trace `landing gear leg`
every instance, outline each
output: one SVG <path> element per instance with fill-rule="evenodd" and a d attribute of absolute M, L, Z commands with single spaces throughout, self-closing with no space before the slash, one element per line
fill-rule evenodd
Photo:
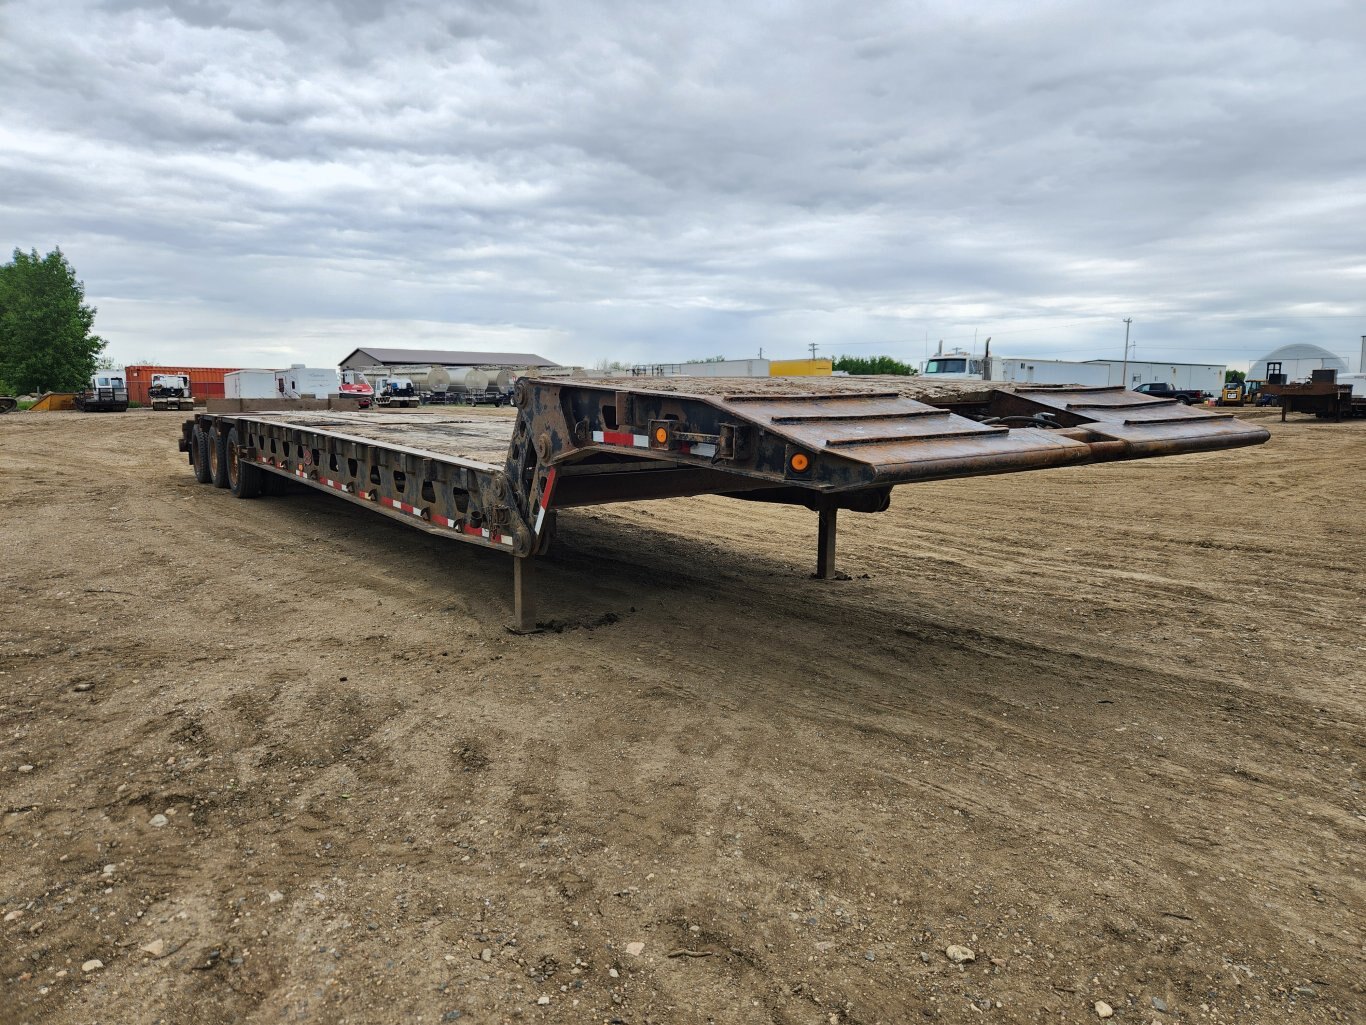
<path fill-rule="evenodd" d="M 818 544 L 818 554 L 816 578 L 826 580 L 839 579 L 836 568 L 837 508 L 824 508 L 819 511 Z"/>
<path fill-rule="evenodd" d="M 510 629 L 513 633 L 523 634 L 536 632 L 536 616 L 534 586 L 534 556 L 514 557 L 514 602 L 513 617 Z"/>

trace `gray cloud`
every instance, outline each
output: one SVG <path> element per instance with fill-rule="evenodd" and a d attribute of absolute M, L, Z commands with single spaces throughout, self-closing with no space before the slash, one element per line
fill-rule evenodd
<path fill-rule="evenodd" d="M 1356 4 L 1248 4 L 1232 9 L 1186 5 L 974 4 L 775 5 L 760 12 L 713 2 L 656 10 L 629 3 L 39 3 L 22 0 L 0 7 L 0 215 L 5 243 L 42 248 L 61 242 L 102 310 L 98 326 L 121 357 L 184 358 L 187 333 L 221 365 L 278 349 L 327 365 L 355 341 L 526 339 L 565 361 L 799 354 L 812 341 L 825 351 L 920 356 L 927 338 L 995 337 L 1006 352 L 1091 357 L 1117 348 L 1126 314 L 1152 357 L 1243 361 L 1289 339 L 1353 353 L 1366 326 L 1366 145 L 1357 126 L 1366 98 L 1366 19 Z"/>

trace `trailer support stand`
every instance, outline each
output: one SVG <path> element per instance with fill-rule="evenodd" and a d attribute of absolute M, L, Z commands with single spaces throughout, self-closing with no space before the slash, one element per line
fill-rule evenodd
<path fill-rule="evenodd" d="M 824 580 L 838 579 L 836 568 L 837 508 L 832 507 L 819 509 L 818 541 L 818 555 L 816 577 Z"/>
<path fill-rule="evenodd" d="M 513 582 L 514 586 L 514 607 L 511 628 L 512 632 L 522 634 L 536 632 L 536 617 L 534 587 L 534 565 L 532 556 L 518 556 L 513 558 L 514 566 Z"/>

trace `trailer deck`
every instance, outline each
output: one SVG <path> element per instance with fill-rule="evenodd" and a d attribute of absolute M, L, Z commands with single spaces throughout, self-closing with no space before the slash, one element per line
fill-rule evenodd
<path fill-rule="evenodd" d="M 281 411 L 199 415 L 184 424 L 180 442 L 199 478 L 246 498 L 261 494 L 274 476 L 292 479 L 423 529 L 514 555 L 514 629 L 535 629 L 529 571 L 552 537 L 556 508 L 704 494 L 806 506 L 818 513 L 817 576 L 835 577 L 836 514 L 842 509 L 870 513 L 887 509 L 892 486 L 923 481 L 1261 444 L 1269 434 L 1230 415 L 1109 387 L 984 387 L 916 390 L 908 383 L 791 379 L 523 379 L 516 385 L 514 416 Z"/>

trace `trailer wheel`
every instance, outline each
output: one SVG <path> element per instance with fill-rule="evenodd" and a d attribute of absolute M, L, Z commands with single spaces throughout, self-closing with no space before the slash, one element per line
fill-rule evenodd
<path fill-rule="evenodd" d="M 209 463 L 209 450 L 208 437 L 197 422 L 192 430 L 191 439 L 191 452 L 195 477 L 200 484 L 207 484 L 212 482 L 212 473 Z"/>
<path fill-rule="evenodd" d="M 291 482 L 285 478 L 277 474 L 264 471 L 260 471 L 262 479 L 261 496 L 285 496 L 291 493 L 290 486 Z"/>
<path fill-rule="evenodd" d="M 208 463 L 213 485 L 218 488 L 229 488 L 229 483 L 227 468 L 226 437 L 220 430 L 210 429 L 207 433 Z"/>
<path fill-rule="evenodd" d="M 258 497 L 262 492 L 264 474 L 259 468 L 242 457 L 238 429 L 234 426 L 226 435 L 224 461 L 226 468 L 230 491 L 236 498 L 247 499 Z"/>

